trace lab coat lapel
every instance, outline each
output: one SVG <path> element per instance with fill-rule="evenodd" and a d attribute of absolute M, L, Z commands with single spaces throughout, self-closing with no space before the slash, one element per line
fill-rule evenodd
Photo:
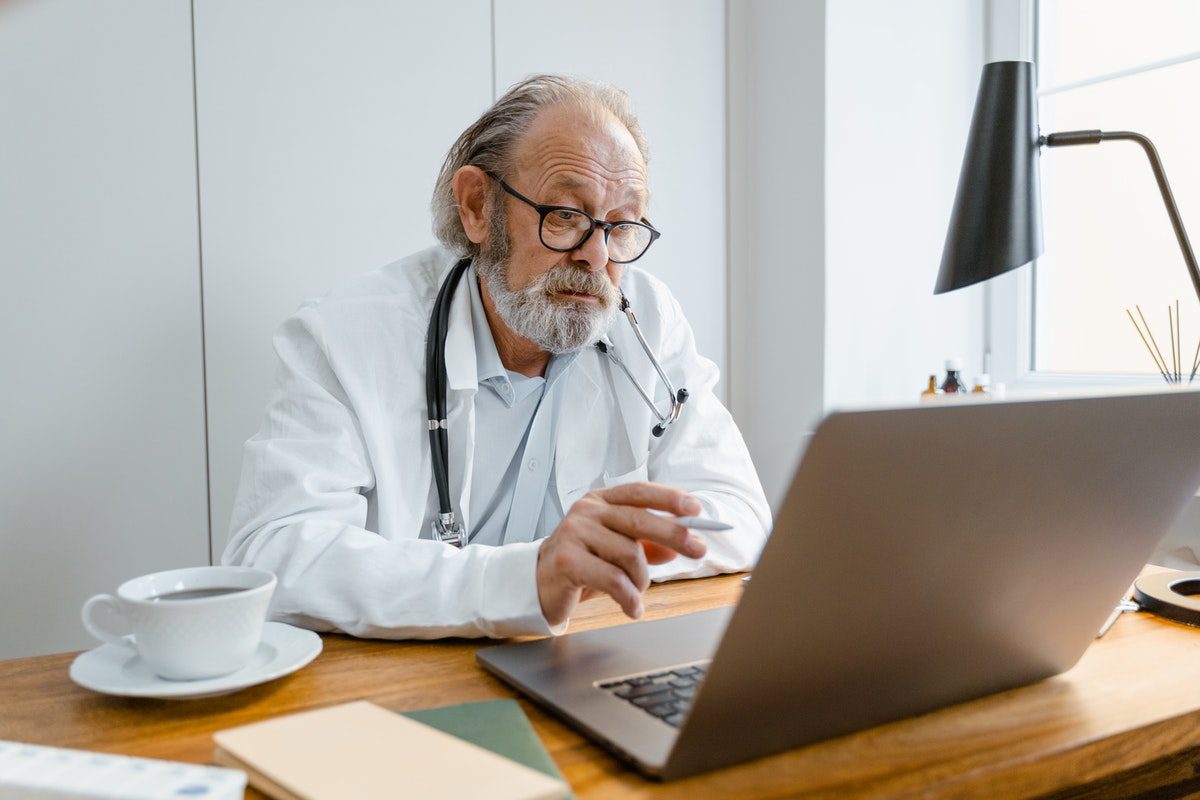
<path fill-rule="evenodd" d="M 608 457 L 604 465 L 606 473 L 613 474 L 628 473 L 646 461 L 647 451 L 645 440 L 650 424 L 642 398 L 622 371 L 606 357 L 600 363 L 604 388 L 610 398 L 611 414 L 614 421 Z M 633 423 L 639 425 L 635 430 Z"/>
<path fill-rule="evenodd" d="M 593 348 L 589 348 L 578 356 L 569 374 L 563 408 L 559 422 L 555 452 L 555 480 L 564 512 L 586 491 L 603 470 L 609 436 L 608 396 L 599 371 L 599 353 Z"/>
<path fill-rule="evenodd" d="M 478 389 L 478 374 L 468 288 L 461 282 L 452 299 L 445 351 L 448 389 L 447 414 L 449 449 L 449 475 L 451 496 L 458 499 L 457 509 L 460 522 L 470 531 L 470 514 L 469 503 L 473 465 L 475 430 L 474 400 Z M 467 271 L 461 281 L 471 280 L 471 272 Z"/>

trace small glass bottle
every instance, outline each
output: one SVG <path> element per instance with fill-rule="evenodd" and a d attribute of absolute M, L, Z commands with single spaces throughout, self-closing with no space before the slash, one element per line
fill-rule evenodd
<path fill-rule="evenodd" d="M 972 393 L 974 395 L 990 396 L 991 392 L 990 377 L 987 373 L 983 373 L 976 376 L 973 384 Z"/>
<path fill-rule="evenodd" d="M 936 399 L 943 393 L 937 386 L 937 375 L 930 374 L 928 381 L 928 386 L 921 394 L 919 399 L 923 402 L 928 402 Z"/>
<path fill-rule="evenodd" d="M 945 363 L 947 374 L 946 378 L 941 387 L 942 392 L 946 395 L 962 394 L 966 394 L 968 389 L 961 379 L 962 364 L 961 359 L 948 359 Z"/>

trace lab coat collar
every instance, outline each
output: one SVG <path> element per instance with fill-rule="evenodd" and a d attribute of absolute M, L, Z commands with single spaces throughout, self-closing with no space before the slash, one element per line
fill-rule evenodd
<path fill-rule="evenodd" d="M 506 370 L 499 356 L 494 337 L 488 324 L 477 275 L 473 265 L 465 274 L 464 279 L 470 294 L 472 329 L 477 361 L 477 381 L 482 383 L 492 378 L 506 378 Z"/>
<path fill-rule="evenodd" d="M 468 390 L 474 392 L 478 386 L 478 376 L 473 327 L 471 316 L 471 293 L 460 285 L 451 300 L 450 315 L 445 346 L 445 357 L 447 373 L 448 388 L 452 390 Z M 473 270 L 468 270 L 462 280 L 473 280 Z"/>

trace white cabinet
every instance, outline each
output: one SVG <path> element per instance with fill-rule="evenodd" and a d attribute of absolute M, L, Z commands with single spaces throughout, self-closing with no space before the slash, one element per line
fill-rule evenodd
<path fill-rule="evenodd" d="M 497 93 L 532 73 L 557 72 L 607 81 L 627 90 L 650 144 L 650 219 L 665 233 L 639 265 L 664 280 L 678 299 L 694 329 L 699 351 L 725 370 L 726 345 L 725 26 L 725 4 L 720 0 L 617 0 L 599 6 L 542 0 L 495 0 L 495 64 Z M 724 397 L 724 380 L 717 391 Z"/>
<path fill-rule="evenodd" d="M 219 558 L 226 540 L 244 441 L 256 432 L 273 383 L 276 358 L 271 346 L 272 332 L 304 299 L 322 294 L 336 284 L 434 243 L 428 208 L 434 181 L 449 145 L 491 102 L 491 14 L 488 0 L 448 3 L 325 3 L 284 0 L 206 0 L 195 7 L 206 348 L 214 558 Z"/>
<path fill-rule="evenodd" d="M 0 557 L 0 659 L 74 649 L 90 644 L 77 616 L 83 599 L 140 573 L 208 562 L 208 542 L 189 0 L 78 2 L 43 0 L 6 4 L 0 10 Z"/>

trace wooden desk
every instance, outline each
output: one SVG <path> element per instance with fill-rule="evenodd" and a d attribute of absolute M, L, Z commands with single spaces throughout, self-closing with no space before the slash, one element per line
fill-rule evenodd
<path fill-rule="evenodd" d="M 1035 685 L 677 783 L 647 783 L 571 730 L 523 699 L 522 704 L 543 741 L 580 798 L 603 797 L 935 797 L 1200 797 L 1200 631 L 1140 615 L 1126 615 L 1070 672 Z M 396 711 L 514 696 L 507 687 L 476 666 L 473 656 L 479 642 L 389 643 L 328 636 L 323 653 L 312 665 L 289 677 L 226 697 L 180 702 L 111 698 L 76 687 L 67 676 L 73 653 L 0 662 L 0 739 L 207 763 L 212 751 L 211 732 L 278 714 L 364 698 Z M 652 587 L 646 602 L 646 617 L 652 619 L 734 603 L 741 590 L 737 575 Z M 571 625 L 576 631 L 626 622 L 615 605 L 605 599 L 586 603 Z"/>

